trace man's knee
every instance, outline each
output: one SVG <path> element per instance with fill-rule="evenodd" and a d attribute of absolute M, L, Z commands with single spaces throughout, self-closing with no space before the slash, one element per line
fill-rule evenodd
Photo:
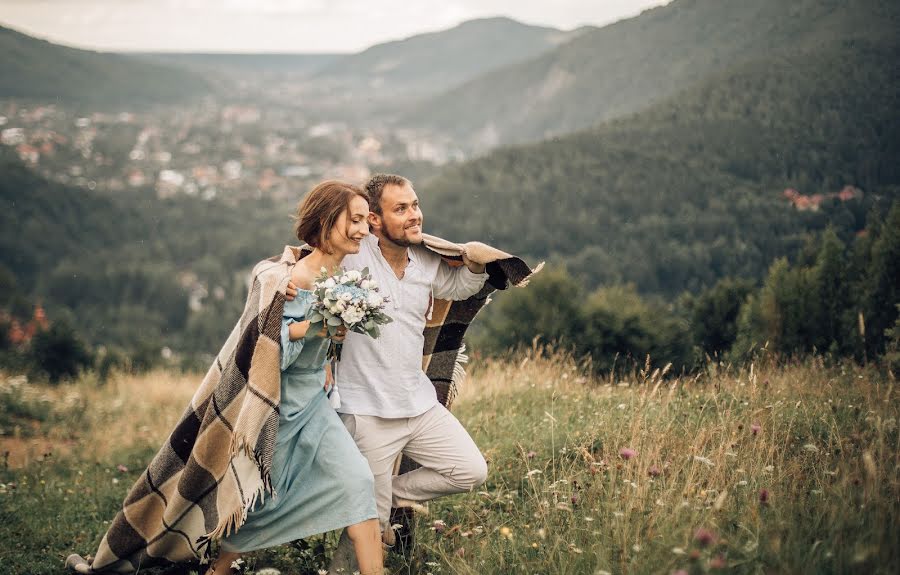
<path fill-rule="evenodd" d="M 486 481 L 488 473 L 488 468 L 486 460 L 479 453 L 479 457 L 475 460 L 472 475 L 472 480 L 473 484 L 471 490 L 481 486 Z"/>
<path fill-rule="evenodd" d="M 457 473 L 455 478 L 459 488 L 465 491 L 472 491 L 482 485 L 486 480 L 488 472 L 487 464 L 483 456 L 479 453 L 468 461 L 464 469 Z"/>

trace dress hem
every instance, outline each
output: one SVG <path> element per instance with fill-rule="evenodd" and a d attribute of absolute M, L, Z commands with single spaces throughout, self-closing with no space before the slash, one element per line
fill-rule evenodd
<path fill-rule="evenodd" d="M 325 529 L 318 529 L 307 532 L 302 532 L 297 536 L 292 535 L 291 537 L 269 543 L 267 543 L 239 550 L 229 545 L 227 541 L 222 541 L 220 546 L 223 551 L 242 554 L 269 548 L 288 543 L 298 540 L 340 529 L 372 519 L 378 519 L 377 513 L 373 514 L 364 514 L 357 517 L 345 518 L 335 521 L 333 526 L 329 526 Z"/>

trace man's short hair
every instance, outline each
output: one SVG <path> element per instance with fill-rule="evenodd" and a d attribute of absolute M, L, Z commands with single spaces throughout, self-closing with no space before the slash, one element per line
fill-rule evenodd
<path fill-rule="evenodd" d="M 389 185 L 395 185 L 401 187 L 408 185 L 412 186 L 411 182 L 406 178 L 393 174 L 386 174 L 381 173 L 373 175 L 366 184 L 365 189 L 369 202 L 370 210 L 379 215 L 383 214 L 380 202 L 385 187 Z"/>

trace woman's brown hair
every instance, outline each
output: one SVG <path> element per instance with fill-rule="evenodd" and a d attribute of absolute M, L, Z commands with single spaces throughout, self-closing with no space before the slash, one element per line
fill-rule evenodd
<path fill-rule="evenodd" d="M 368 202 L 368 198 L 364 191 L 357 186 L 337 180 L 326 180 L 314 187 L 300 202 L 295 219 L 294 231 L 298 239 L 327 253 L 331 253 L 327 238 L 342 212 L 348 212 L 350 204 L 354 196 L 359 196 Z"/>

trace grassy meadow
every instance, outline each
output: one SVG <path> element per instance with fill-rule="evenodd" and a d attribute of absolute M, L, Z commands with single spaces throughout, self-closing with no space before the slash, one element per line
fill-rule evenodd
<path fill-rule="evenodd" d="M 900 571 L 900 459 L 897 424 L 900 408 L 892 376 L 852 365 L 828 366 L 817 360 L 786 365 L 762 362 L 738 370 L 717 366 L 700 375 L 676 378 L 657 369 L 639 369 L 621 378 L 597 379 L 566 354 L 533 351 L 501 360 L 475 360 L 470 367 L 470 378 L 453 408 L 490 461 L 489 480 L 479 491 L 431 502 L 429 514 L 416 519 L 417 545 L 408 560 L 392 554 L 387 562 L 391 573 L 473 574 L 732 573 L 894 573 Z M 67 553 L 92 553 L 126 493 L 182 412 L 200 376 L 158 372 L 140 376 L 117 376 L 102 385 L 90 377 L 52 388 L 7 375 L 0 378 L 0 542 L 0 573 L 61 573 Z M 249 573 L 315 573 L 324 566 L 337 535 L 328 535 L 247 556 L 244 568 Z M 191 572 L 183 567 L 163 572 Z"/>

